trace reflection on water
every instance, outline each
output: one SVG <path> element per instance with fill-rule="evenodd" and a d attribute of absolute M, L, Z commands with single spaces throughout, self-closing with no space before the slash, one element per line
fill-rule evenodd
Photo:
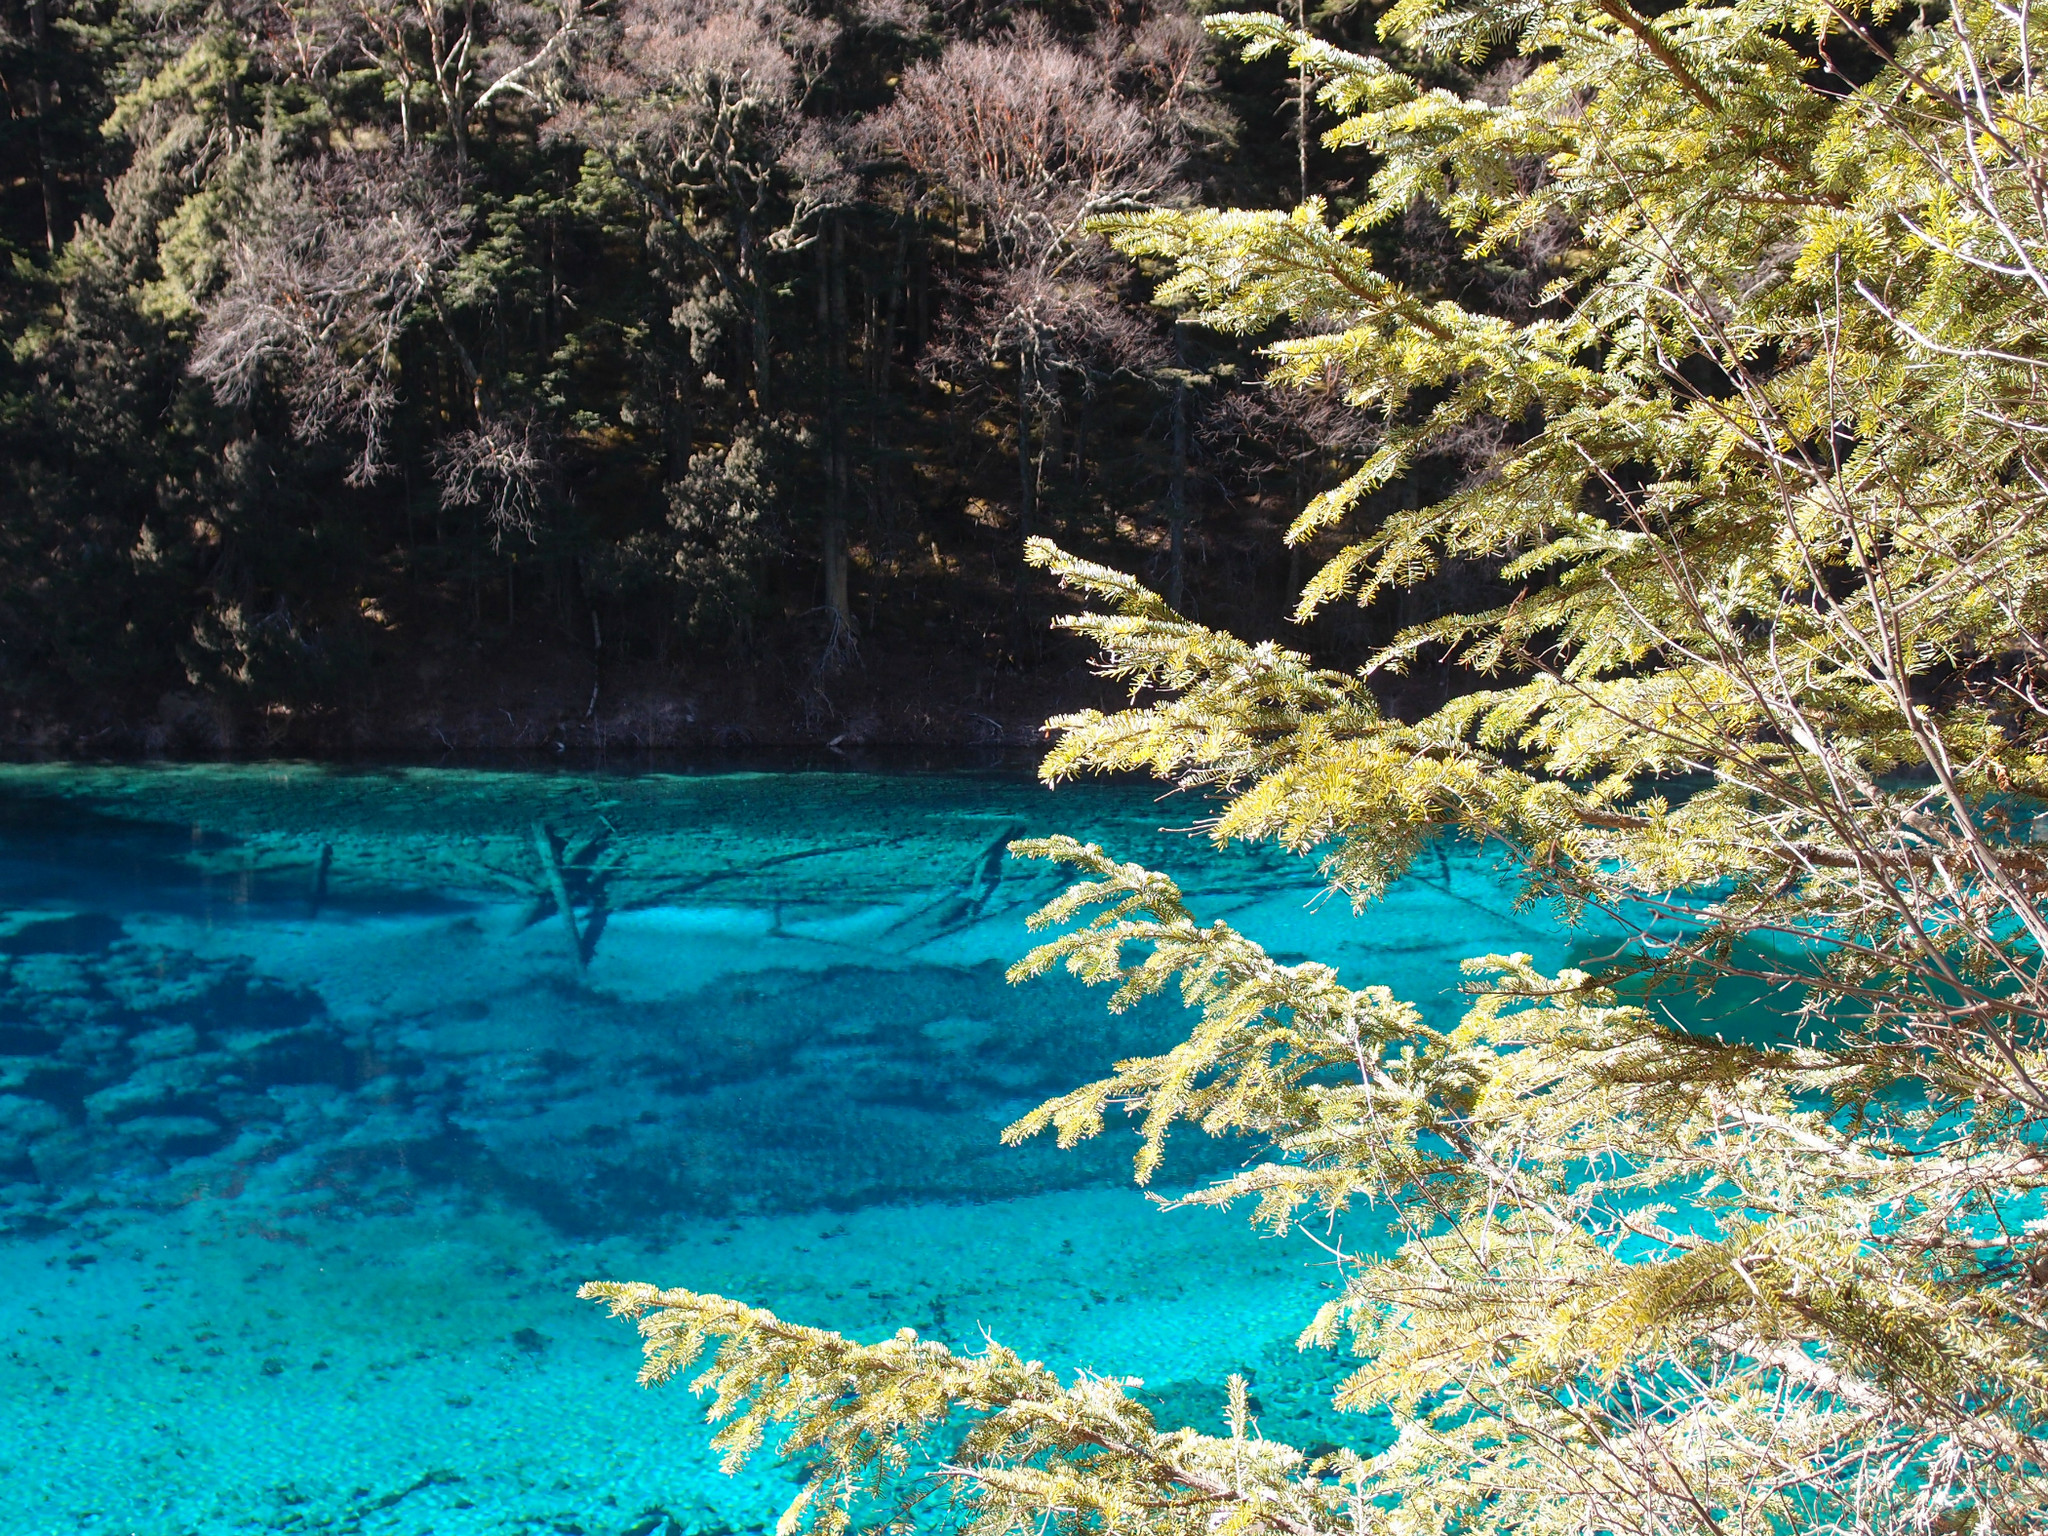
<path fill-rule="evenodd" d="M 734 1481 L 715 1473 L 686 1393 L 637 1394 L 631 1339 L 571 1296 L 578 1280 L 606 1274 L 730 1291 L 811 1321 L 870 1335 L 903 1324 L 968 1345 L 983 1329 L 1051 1361 L 1143 1376 L 1167 1412 L 1210 1419 L 1224 1373 L 1252 1375 L 1267 1432 L 1303 1443 L 1341 1433 L 1320 1401 L 1337 1367 L 1291 1347 L 1321 1284 L 1312 1245 L 1256 1239 L 1228 1215 L 1154 1212 L 1127 1184 L 1127 1136 L 1068 1151 L 999 1145 L 999 1128 L 1032 1102 L 1177 1037 L 1182 1022 L 1163 1004 L 1114 1017 L 1065 979 L 1013 990 L 1001 978 L 1057 875 L 1003 858 L 1009 838 L 1064 830 L 1184 875 L 1199 913 L 1229 918 L 1285 956 L 1313 954 L 1447 1012 L 1461 955 L 1519 947 L 1554 964 L 1563 948 L 1472 856 L 1441 855 L 1364 918 L 1310 905 L 1313 872 L 1277 856 L 1200 857 L 1168 824 L 1194 813 L 1125 787 L 1043 790 L 1014 777 L 816 773 L 608 776 L 268 767 L 0 770 L 0 1327 L 10 1339 L 0 1372 L 0 1530 L 23 1531 L 708 1532 L 771 1526 L 788 1485 L 771 1462 Z M 1167 1177 L 1194 1181 L 1236 1161 L 1245 1149 L 1183 1139 Z"/>

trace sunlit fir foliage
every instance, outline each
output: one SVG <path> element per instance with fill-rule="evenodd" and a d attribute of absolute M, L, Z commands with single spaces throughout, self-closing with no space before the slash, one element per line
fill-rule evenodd
<path fill-rule="evenodd" d="M 2048 769 L 2048 530 L 2048 148 L 2036 79 L 2048 56 L 2025 8 L 1748 4 L 1638 11 L 1622 0 L 1456 5 L 1406 0 L 1380 23 L 1392 43 L 1492 69 L 1467 95 L 1257 16 L 1212 17 L 1217 32 L 1313 72 L 1336 139 L 1375 157 L 1369 193 L 1347 210 L 1114 212 L 1099 224 L 1127 254 L 1171 266 L 1160 298 L 1212 329 L 1268 337 L 1272 389 L 1325 392 L 1380 424 L 1380 446 L 1301 515 L 1293 538 L 1342 537 L 1300 603 L 1391 602 L 1450 561 L 1497 561 L 1504 600 L 1417 621 L 1356 673 L 1191 622 L 1137 582 L 1039 541 L 1030 553 L 1095 607 L 1072 622 L 1132 692 L 1128 709 L 1060 718 L 1045 776 L 1143 768 L 1199 797 L 1216 843 L 1268 840 L 1309 855 L 1362 908 L 1435 837 L 1476 839 L 1517 866 L 1531 898 L 1625 927 L 1615 953 L 1548 975 L 1513 955 L 1468 961 L 1469 1010 L 1453 1028 L 1315 963 L 1287 964 L 1185 906 L 1171 881 L 1061 838 L 1018 847 L 1080 877 L 1038 920 L 1056 933 L 1016 974 L 1064 966 L 1124 1003 L 1174 988 L 1196 1020 L 1185 1043 L 1039 1108 L 1007 1133 L 1079 1139 L 1136 1118 L 1143 1181 L 1176 1126 L 1256 1137 L 1266 1156 L 1185 1202 L 1233 1206 L 1342 1250 L 1343 1288 L 1304 1324 L 1301 1345 L 1355 1356 L 1338 1405 L 1392 1417 L 1383 1449 L 1314 1455 L 1263 1439 L 1233 1383 L 1226 1438 L 1156 1423 L 1126 1382 L 1055 1376 L 996 1345 L 961 1355 L 908 1334 L 867 1346 L 693 1292 L 599 1283 L 588 1292 L 642 1322 L 650 1383 L 693 1367 L 732 1458 L 777 1435 L 808 1471 L 785 1531 L 898 1519 L 923 1494 L 988 1532 L 2021 1532 L 2048 1508 L 2048 1156 L 2047 864 L 2033 831 Z M 1481 254 L 1517 251 L 1546 285 L 1487 313 L 1376 266 L 1373 232 L 1423 202 Z M 1375 684 L 1453 656 L 1484 684 L 1417 720 L 1383 711 Z M 1475 465 L 1446 495 L 1365 517 L 1364 499 L 1454 440 Z"/>

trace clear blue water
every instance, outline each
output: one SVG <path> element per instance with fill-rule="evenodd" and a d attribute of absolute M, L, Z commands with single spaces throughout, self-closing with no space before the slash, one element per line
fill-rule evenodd
<path fill-rule="evenodd" d="M 1313 1243 L 1258 1237 L 1227 1213 L 1161 1212 L 1129 1184 L 1127 1134 L 1071 1151 L 999 1145 L 999 1128 L 1030 1104 L 1177 1037 L 1186 1022 L 1164 1004 L 1116 1017 L 1066 978 L 1013 989 L 1001 977 L 1058 876 L 1000 857 L 1008 838 L 1064 830 L 1182 875 L 1201 913 L 1228 918 L 1287 958 L 1315 955 L 1449 1015 L 1463 955 L 1518 948 L 1558 964 L 1567 945 L 1477 854 L 1445 850 L 1362 918 L 1316 897 L 1313 870 L 1276 854 L 1210 857 L 1180 831 L 1199 808 L 1135 787 L 1042 788 L 1002 774 L 373 772 L 273 766 L 0 769 L 0 1533 L 716 1533 L 771 1529 L 791 1484 L 771 1458 L 730 1479 L 716 1471 L 689 1393 L 635 1388 L 636 1339 L 572 1293 L 588 1277 L 637 1278 L 724 1292 L 866 1337 L 907 1325 L 970 1347 L 983 1331 L 1058 1365 L 1140 1376 L 1164 1412 L 1214 1424 L 1227 1372 L 1248 1373 L 1266 1434 L 1302 1443 L 1374 1433 L 1325 1407 L 1339 1365 L 1292 1342 L 1328 1283 Z M 1182 1137 L 1162 1185 L 1188 1184 L 1232 1165 L 1247 1149 Z M 573 899 L 575 938 L 554 903 L 550 861 Z"/>

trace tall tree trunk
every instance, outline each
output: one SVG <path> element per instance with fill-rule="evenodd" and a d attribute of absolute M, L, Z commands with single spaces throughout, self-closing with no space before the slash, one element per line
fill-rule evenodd
<path fill-rule="evenodd" d="M 670 485 L 680 482 L 688 472 L 694 448 L 694 416 L 690 381 L 679 366 L 673 371 L 664 394 L 663 405 L 665 450 L 664 483 Z"/>
<path fill-rule="evenodd" d="M 47 64 L 48 0 L 33 0 L 30 9 L 30 27 L 33 58 L 30 93 L 35 115 L 35 136 L 45 228 L 46 249 L 54 255 L 61 240 L 61 193 L 49 146 L 47 130 L 53 92 L 44 77 Z"/>
<path fill-rule="evenodd" d="M 752 322 L 756 403 L 758 412 L 764 417 L 770 412 L 770 327 L 767 286 L 764 277 L 757 276 L 754 283 L 754 314 Z"/>
<path fill-rule="evenodd" d="M 1176 380 L 1171 411 L 1171 452 L 1168 494 L 1169 562 L 1168 605 L 1177 612 L 1182 611 L 1185 586 L 1185 530 L 1189 515 L 1187 485 L 1190 440 L 1189 427 L 1189 393 L 1182 327 L 1174 327 L 1176 360 L 1181 366 Z"/>
<path fill-rule="evenodd" d="M 462 73 L 474 22 L 474 6 L 466 4 L 462 31 L 458 39 L 450 39 L 438 5 L 429 0 L 427 33 L 436 89 L 442 102 L 458 172 L 466 169 L 469 160 L 466 117 L 467 106 L 463 93 Z"/>
<path fill-rule="evenodd" d="M 844 397 L 846 390 L 846 334 L 843 221 L 832 215 L 830 233 L 818 241 L 821 280 L 819 300 L 826 345 L 826 476 L 827 506 L 823 526 L 824 598 L 834 628 L 833 643 L 853 631 L 849 594 L 846 516 L 848 486 Z"/>
<path fill-rule="evenodd" d="M 770 411 L 770 336 L 767 286 L 751 219 L 742 219 L 738 232 L 742 269 L 752 286 L 753 312 L 751 328 L 752 332 L 755 406 L 760 416 L 767 417 Z"/>
<path fill-rule="evenodd" d="M 676 327 L 671 309 L 669 344 L 670 368 L 667 388 L 664 392 L 665 483 L 680 481 L 687 473 L 694 449 L 696 365 L 692 349 L 693 338 L 688 326 Z M 658 270 L 666 283 L 678 286 L 677 277 L 653 241 L 654 226 L 649 224 L 644 248 L 650 266 Z M 551 220 L 550 250 L 552 254 L 554 228 Z"/>
<path fill-rule="evenodd" d="M 889 404 L 900 299 L 907 280 L 911 229 L 907 219 L 899 223 L 897 240 L 878 322 L 867 341 L 870 357 L 870 404 L 869 457 L 878 511 L 893 548 L 895 527 L 892 465 L 889 459 Z M 871 326 L 876 321 L 871 307 Z"/>
<path fill-rule="evenodd" d="M 1308 75 L 1304 66 L 1298 70 L 1296 82 L 1297 137 L 1300 201 L 1306 203 L 1308 196 L 1309 123 L 1310 96 Z M 1297 29 L 1305 33 L 1307 29 L 1306 0 L 1297 0 Z"/>
<path fill-rule="evenodd" d="M 1020 503 L 1019 523 L 1021 536 L 1027 540 L 1033 535 L 1035 523 L 1036 483 L 1031 424 L 1031 397 L 1034 381 L 1032 341 L 1028 338 L 1019 342 L 1017 397 L 1017 451 L 1019 467 Z"/>
<path fill-rule="evenodd" d="M 557 254 L 558 218 L 551 212 L 546 221 L 546 236 L 544 244 L 544 270 L 546 298 L 538 314 L 542 357 L 552 357 L 556 348 L 559 327 L 561 284 Z"/>
<path fill-rule="evenodd" d="M 1290 541 L 1287 547 L 1286 599 L 1285 612 L 1291 615 L 1299 598 L 1303 581 L 1302 545 Z M 1292 470 L 1292 494 L 1290 504 L 1296 517 L 1306 508 L 1306 474 L 1307 460 L 1313 449 L 1304 449 L 1293 455 Z"/>
<path fill-rule="evenodd" d="M 930 340 L 930 291 L 932 271 L 932 254 L 931 235 L 923 228 L 921 215 L 913 204 L 912 217 L 916 232 L 916 263 L 914 269 L 914 355 L 922 355 Z M 928 400 L 930 393 L 930 380 L 927 370 L 921 368 L 914 370 L 919 401 Z"/>

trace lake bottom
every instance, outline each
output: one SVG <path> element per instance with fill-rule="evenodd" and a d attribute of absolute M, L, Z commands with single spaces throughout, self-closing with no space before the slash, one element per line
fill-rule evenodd
<path fill-rule="evenodd" d="M 1324 1406 L 1340 1366 L 1291 1344 L 1319 1285 L 1312 1244 L 1257 1236 L 1227 1213 L 1158 1210 L 1133 1190 L 1079 1189 L 980 1205 L 872 1207 L 841 1213 L 676 1221 L 658 1242 L 567 1239 L 527 1211 L 489 1207 L 353 1217 L 346 1226 L 204 1198 L 174 1213 L 7 1243 L 0 1395 L 10 1406 L 0 1436 L 0 1506 L 10 1532 L 408 1532 L 704 1533 L 767 1530 L 794 1487 L 770 1455 L 731 1478 L 717 1471 L 696 1401 L 682 1384 L 638 1389 L 631 1328 L 572 1296 L 588 1277 L 644 1278 L 736 1295 L 806 1322 L 876 1338 L 905 1325 L 971 1350 L 984 1332 L 1064 1370 L 1082 1364 L 1141 1377 L 1160 1412 L 1218 1428 L 1221 1382 L 1232 1369 L 1251 1376 L 1266 1433 L 1298 1443 L 1371 1429 Z"/>
<path fill-rule="evenodd" d="M 1314 955 L 1449 1015 L 1462 954 L 1528 948 L 1555 964 L 1566 947 L 1474 853 L 1440 852 L 1363 921 L 1317 896 L 1313 871 L 1277 855 L 1200 853 L 1143 791 L 1060 792 L 1001 777 L 839 774 L 557 775 L 412 770 L 362 773 L 280 767 L 0 770 L 0 1534 L 30 1536 L 344 1532 L 706 1536 L 771 1530 L 795 1483 L 772 1453 L 725 1477 L 688 1388 L 638 1389 L 634 1331 L 573 1294 L 589 1278 L 627 1279 L 722 1293 L 870 1341 L 906 1326 L 970 1351 L 988 1336 L 1057 1368 L 1139 1378 L 1161 1421 L 1220 1432 L 1225 1377 L 1246 1374 L 1260 1431 L 1301 1447 L 1373 1444 L 1382 1427 L 1327 1408 L 1344 1362 L 1294 1348 L 1333 1275 L 1309 1238 L 1261 1236 L 1232 1212 L 1164 1209 L 1130 1182 L 1130 1126 L 1073 1149 L 1000 1143 L 1001 1128 L 1035 1103 L 1183 1038 L 1191 1020 L 1164 998 L 1120 1014 L 1064 976 L 1013 988 L 1003 972 L 1032 942 L 1023 919 L 1062 887 L 1059 872 L 1003 856 L 1011 838 L 1063 830 L 1182 876 L 1202 918 L 1227 917 L 1289 959 Z M 1198 1186 L 1253 1154 L 1182 1130 L 1159 1187 Z"/>

